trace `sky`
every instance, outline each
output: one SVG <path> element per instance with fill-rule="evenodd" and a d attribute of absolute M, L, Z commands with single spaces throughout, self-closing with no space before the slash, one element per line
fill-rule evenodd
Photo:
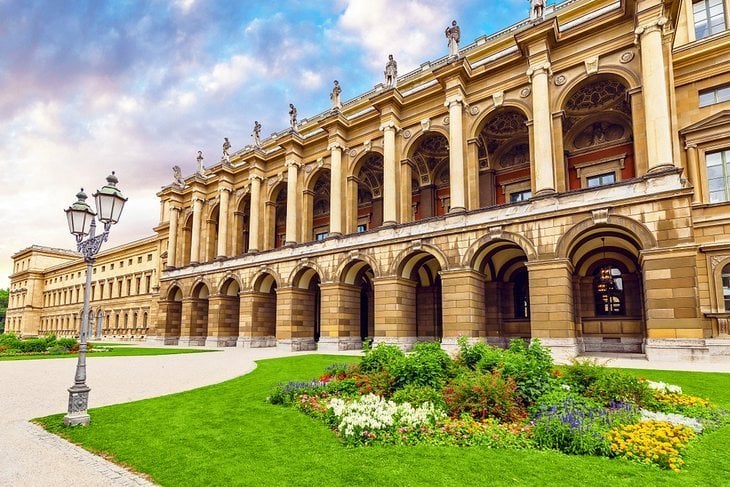
<path fill-rule="evenodd" d="M 14 253 L 33 244 L 70 249 L 76 247 L 62 211 L 74 202 L 80 186 L 90 195 L 105 184 L 105 178 L 113 169 L 119 179 L 118 187 L 129 198 L 119 223 L 112 228 L 106 249 L 152 235 L 159 218 L 159 203 L 154 193 L 172 181 L 172 166 L 179 165 L 185 176 L 194 173 L 198 149 L 211 165 L 219 159 L 224 136 L 230 138 L 233 153 L 251 142 L 252 123 L 260 121 L 264 137 L 288 127 L 288 103 L 296 104 L 300 121 L 330 108 L 329 96 L 334 78 L 340 82 L 344 102 L 380 84 L 388 54 L 394 54 L 400 75 L 449 53 L 444 31 L 453 18 L 460 24 L 462 46 L 528 17 L 529 0 L 292 0 L 278 1 L 155 0 L 71 1 L 0 0 L 0 250 L 0 288 L 8 287 Z"/>

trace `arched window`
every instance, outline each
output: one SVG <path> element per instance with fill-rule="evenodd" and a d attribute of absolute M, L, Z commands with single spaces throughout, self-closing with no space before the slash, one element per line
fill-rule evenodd
<path fill-rule="evenodd" d="M 621 270 L 608 263 L 598 267 L 594 273 L 594 291 L 596 316 L 625 315 L 625 303 L 622 274 Z"/>
<path fill-rule="evenodd" d="M 724 304 L 726 311 L 730 310 L 730 264 L 728 264 L 723 267 L 721 274 L 722 288 Z"/>

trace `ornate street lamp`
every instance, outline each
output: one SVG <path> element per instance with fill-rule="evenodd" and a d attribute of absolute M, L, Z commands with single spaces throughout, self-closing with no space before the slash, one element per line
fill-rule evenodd
<path fill-rule="evenodd" d="M 116 186 L 118 180 L 114 172 L 106 178 L 107 184 L 94 194 L 98 214 L 94 212 L 86 202 L 87 196 L 82 189 L 76 196 L 78 200 L 65 211 L 68 221 L 70 233 L 76 237 L 77 249 L 82 254 L 87 265 L 82 320 L 80 333 L 79 350 L 74 385 L 68 389 L 69 393 L 68 413 L 64 417 L 64 425 L 89 425 L 90 418 L 87 412 L 88 404 L 88 397 L 90 389 L 86 384 L 86 357 L 87 345 L 86 336 L 88 328 L 89 310 L 89 299 L 93 264 L 103 242 L 107 241 L 111 226 L 118 222 L 124 205 L 127 200 Z M 104 226 L 104 232 L 97 236 L 96 231 L 96 216 Z"/>

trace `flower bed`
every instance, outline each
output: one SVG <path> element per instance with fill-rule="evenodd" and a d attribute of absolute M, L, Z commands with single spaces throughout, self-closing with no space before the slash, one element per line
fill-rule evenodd
<path fill-rule="evenodd" d="M 268 398 L 270 403 L 294 407 L 328 425 L 347 446 L 428 444 L 443 446 L 476 446 L 480 447 L 554 449 L 570 454 L 616 457 L 678 471 L 683 463 L 682 456 L 687 444 L 699 434 L 728 423 L 730 415 L 703 398 L 683 394 L 681 387 L 648 381 L 587 361 L 576 361 L 560 370 L 556 369 L 549 353 L 536 339 L 529 345 L 521 340 L 513 340 L 506 351 L 480 343 L 470 345 L 462 338 L 458 355 L 452 359 L 434 342 L 418 342 L 411 353 L 405 354 L 396 346 L 381 344 L 374 348 L 367 348 L 359 365 L 333 364 L 318 378 L 307 382 L 292 382 L 276 386 Z"/>
<path fill-rule="evenodd" d="M 73 353 L 78 351 L 78 342 L 72 338 L 58 338 L 54 335 L 48 335 L 43 337 L 26 339 L 21 339 L 11 333 L 0 334 L 0 356 L 21 355 L 37 355 L 60 354 Z"/>

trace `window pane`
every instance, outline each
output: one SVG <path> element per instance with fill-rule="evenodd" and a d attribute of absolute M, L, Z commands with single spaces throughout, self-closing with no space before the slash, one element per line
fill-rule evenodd
<path fill-rule="evenodd" d="M 719 102 L 730 101 L 730 86 L 726 86 L 718 89 L 717 92 L 716 98 L 718 103 Z"/>
<path fill-rule="evenodd" d="M 706 156 L 707 165 L 708 167 L 712 166 L 721 165 L 722 163 L 722 156 L 721 152 L 715 152 L 711 153 L 707 153 Z"/>
<path fill-rule="evenodd" d="M 710 191 L 710 202 L 713 203 L 721 202 L 725 201 L 725 194 L 724 189 L 723 191 L 715 192 Z"/>
<path fill-rule="evenodd" d="M 714 91 L 710 91 L 708 92 L 700 93 L 699 98 L 699 103 L 700 107 L 707 106 L 715 103 L 715 93 Z"/>

